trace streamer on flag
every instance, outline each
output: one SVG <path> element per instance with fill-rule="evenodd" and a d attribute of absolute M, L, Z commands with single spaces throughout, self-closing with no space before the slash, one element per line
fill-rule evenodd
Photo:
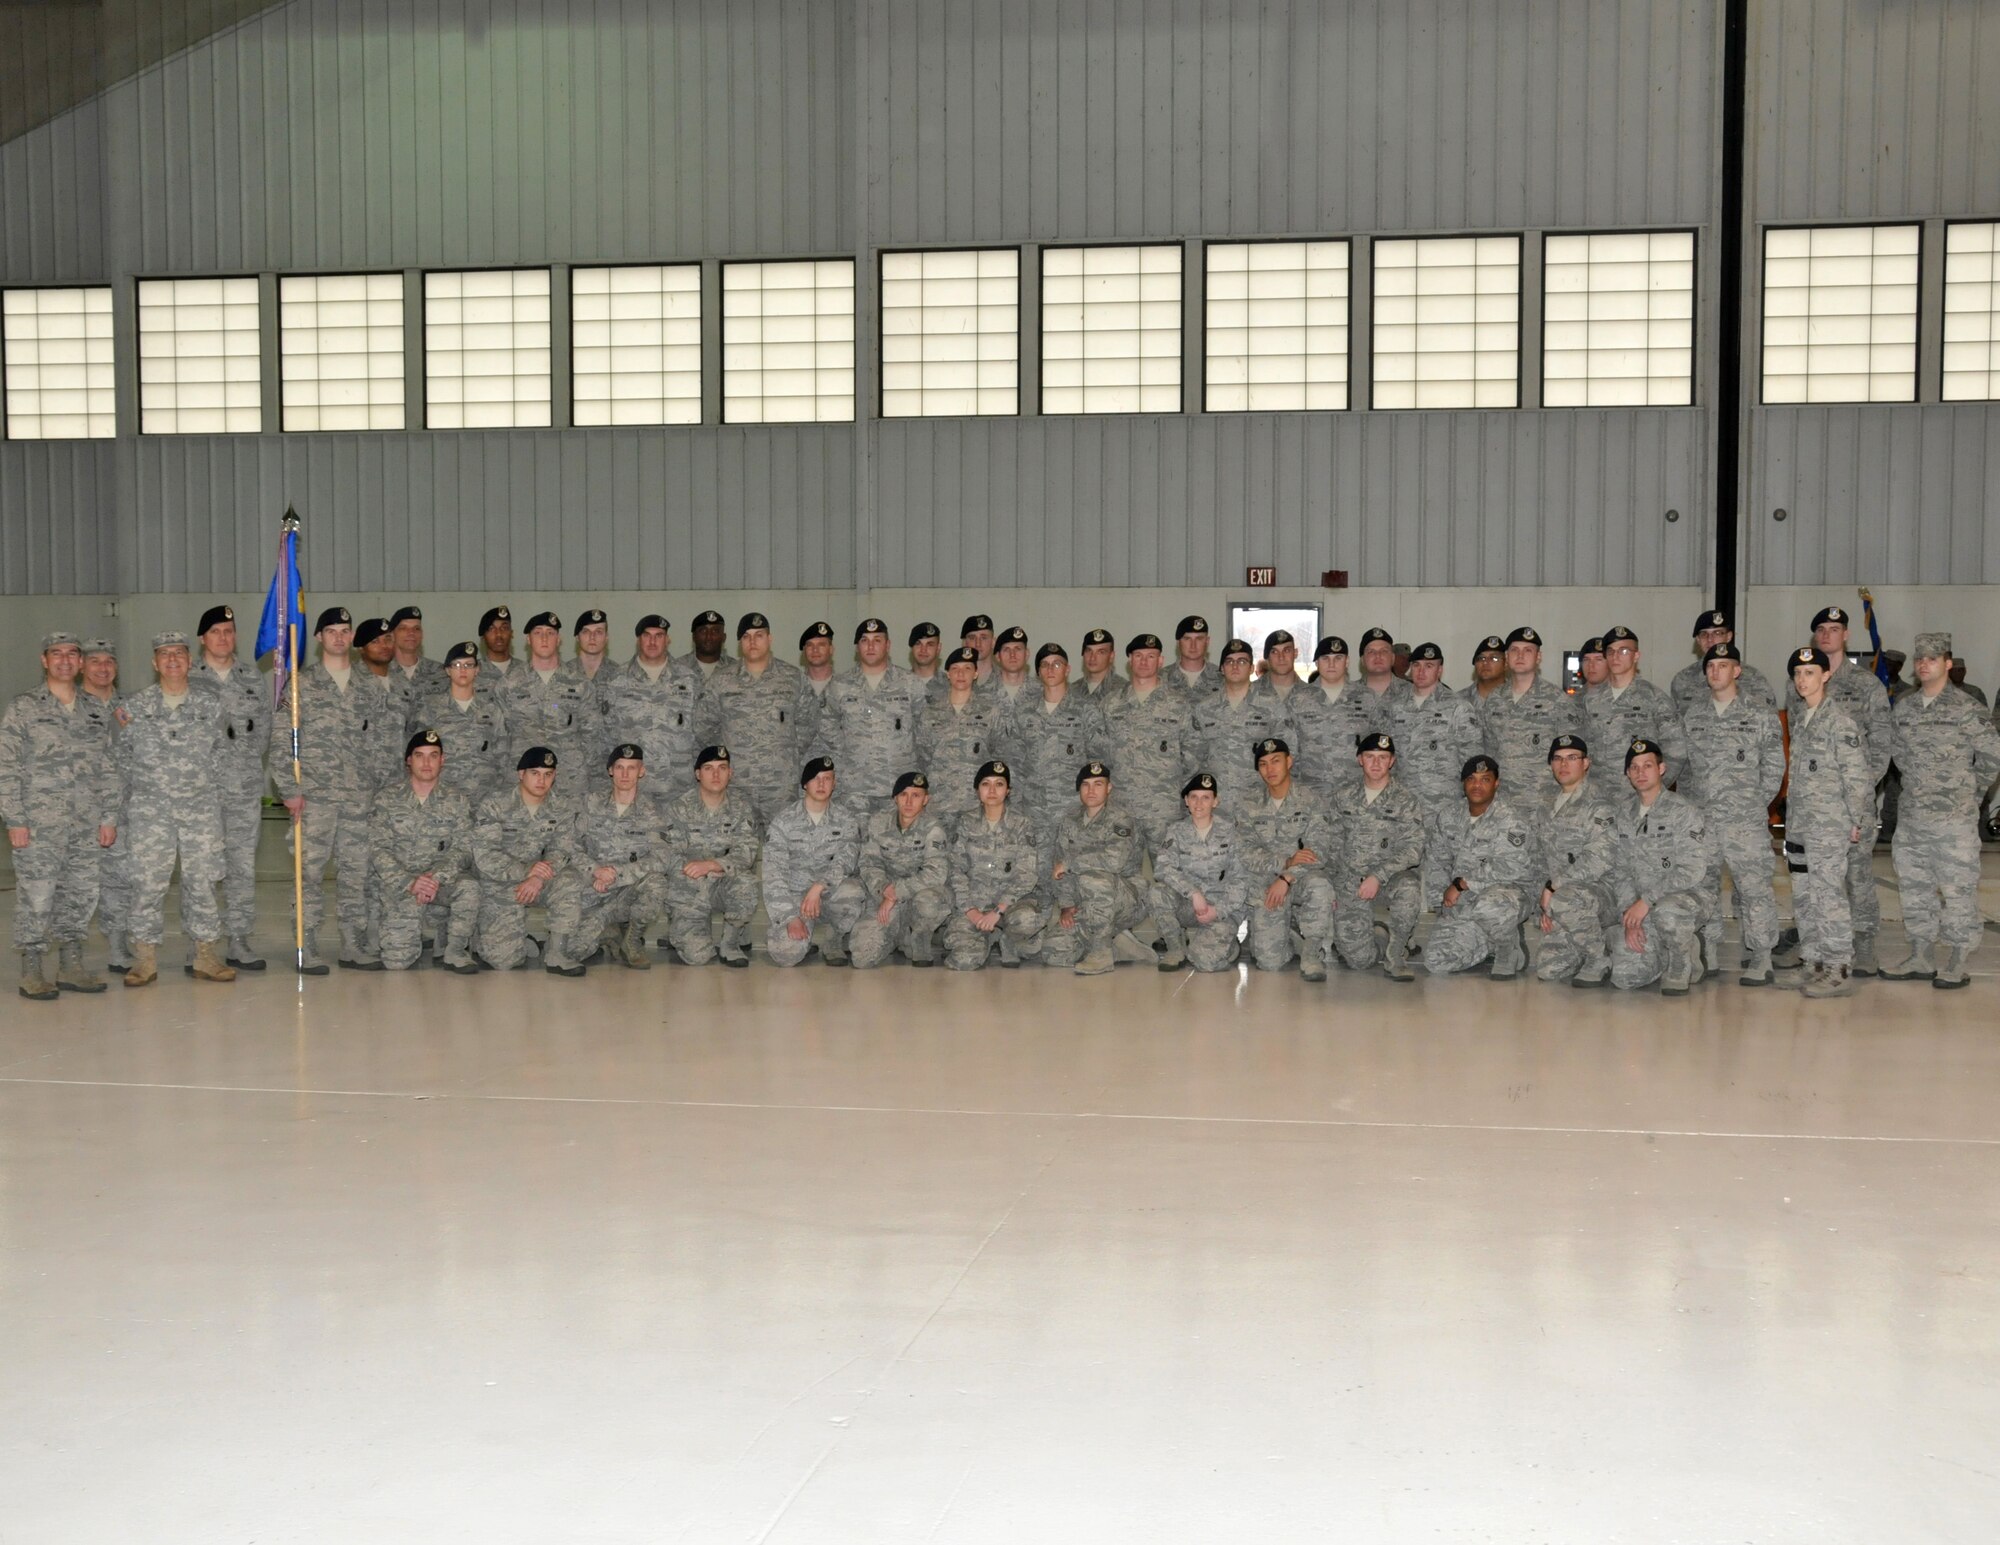
<path fill-rule="evenodd" d="M 303 646 L 302 631 L 303 584 L 298 561 L 299 520 L 294 511 L 286 510 L 276 566 L 259 625 L 255 648 L 257 659 L 276 650 L 279 655 L 273 674 L 274 705 L 282 703 L 290 675 L 300 667 Z"/>
<path fill-rule="evenodd" d="M 1885 686 L 1890 683 L 1892 675 L 1884 650 L 1871 592 L 1867 587 L 1860 587 L 1859 592 L 1864 608 L 1864 617 L 1870 637 L 1872 649 L 1872 671 Z"/>

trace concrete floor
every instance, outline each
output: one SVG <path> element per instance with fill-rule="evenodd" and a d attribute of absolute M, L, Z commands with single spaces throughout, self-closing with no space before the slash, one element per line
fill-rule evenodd
<path fill-rule="evenodd" d="M 2000 939 L 1968 992 L 1878 983 L 1831 1005 L 1711 984 L 1681 1002 L 1486 982 L 1189 975 L 714 970 L 330 977 L 298 993 L 289 972 L 200 990 L 176 974 L 149 991 L 0 1009 L 0 1542 L 797 1542 L 1635 1541 L 1991 1544 L 2000 1525 Z"/>

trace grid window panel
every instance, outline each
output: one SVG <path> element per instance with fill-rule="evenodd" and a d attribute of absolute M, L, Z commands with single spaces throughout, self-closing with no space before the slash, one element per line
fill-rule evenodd
<path fill-rule="evenodd" d="M 699 424 L 701 417 L 701 272 L 698 264 L 579 268 L 572 271 L 572 315 L 573 423 L 580 426 Z"/>
<path fill-rule="evenodd" d="M 282 427 L 286 432 L 400 430 L 406 426 L 404 283 L 400 273 L 283 277 L 279 280 Z"/>
<path fill-rule="evenodd" d="M 1692 231 L 1650 233 L 1603 233 L 1547 237 L 1544 249 L 1543 403 L 1546 407 L 1693 404 L 1695 237 Z"/>
<path fill-rule="evenodd" d="M 2000 222 L 1949 224 L 1946 241 L 1942 397 L 1947 401 L 2000 399 Z"/>
<path fill-rule="evenodd" d="M 1372 405 L 1381 409 L 1513 408 L 1519 406 L 1519 330 L 1520 240 L 1519 236 L 1377 240 L 1373 247 L 1373 314 Z"/>
<path fill-rule="evenodd" d="M 1765 403 L 1908 402 L 1916 400 L 1920 227 L 1913 225 L 1771 229 L 1765 234 L 1762 373 Z"/>
<path fill-rule="evenodd" d="M 1213 243 L 1206 247 L 1204 408 L 1211 412 L 1345 409 L 1348 405 L 1349 242 L 1340 240 L 1323 242 Z"/>
<path fill-rule="evenodd" d="M 140 432 L 147 434 L 257 433 L 261 431 L 261 371 L 258 284 L 256 278 L 213 278 L 205 279 L 143 280 L 138 282 Z"/>
<path fill-rule="evenodd" d="M 1176 244 L 1144 246 L 1044 248 L 1042 255 L 1041 336 L 1041 411 L 1046 414 L 1178 413 L 1182 398 L 1182 248 Z"/>
<path fill-rule="evenodd" d="M 852 421 L 855 417 L 855 279 L 852 259 L 728 263 L 723 266 L 723 418 L 728 423 Z"/>
<path fill-rule="evenodd" d="M 107 287 L 8 290 L 0 299 L 0 353 L 5 365 L 5 435 L 11 439 L 113 438 L 116 431 L 112 291 Z"/>
<path fill-rule="evenodd" d="M 885 253 L 882 258 L 881 332 L 882 410 L 884 417 L 1010 415 L 1019 412 L 1019 251 L 1007 249 Z"/>
<path fill-rule="evenodd" d="M 548 427 L 552 421 L 550 271 L 543 269 L 438 272 L 425 275 L 425 403 L 428 428 Z"/>

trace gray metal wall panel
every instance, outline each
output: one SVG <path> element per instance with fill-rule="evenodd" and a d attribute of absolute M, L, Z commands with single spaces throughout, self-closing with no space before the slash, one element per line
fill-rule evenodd
<path fill-rule="evenodd" d="M 0 285 L 102 282 L 106 273 L 104 242 L 103 111 L 100 103 L 93 99 L 0 146 Z"/>
<path fill-rule="evenodd" d="M 101 510 L 110 503 L 110 442 L 100 441 L 0 442 L 0 594 L 18 595 L 109 592 L 114 586 L 101 537 Z"/>

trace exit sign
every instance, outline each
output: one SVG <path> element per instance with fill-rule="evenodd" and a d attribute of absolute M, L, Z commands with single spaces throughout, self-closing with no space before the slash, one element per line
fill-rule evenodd
<path fill-rule="evenodd" d="M 1276 567 L 1249 567 L 1246 572 L 1247 576 L 1246 580 L 1247 586 L 1255 588 L 1276 587 Z"/>

